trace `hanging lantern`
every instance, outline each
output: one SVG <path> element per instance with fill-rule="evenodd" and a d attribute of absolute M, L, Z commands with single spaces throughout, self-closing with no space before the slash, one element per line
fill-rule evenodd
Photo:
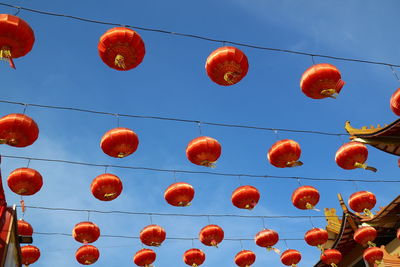
<path fill-rule="evenodd" d="M 145 53 L 145 48 L 144 43 L 139 34 L 133 30 L 128 28 L 120 27 L 116 27 L 109 30 L 101 36 L 98 46 L 98 51 L 101 58 L 105 64 L 112 68 L 117 70 L 124 71 L 132 69 L 138 66 L 142 61 L 144 57 Z"/>
<path fill-rule="evenodd" d="M 189 206 L 191 201 L 193 200 L 195 192 L 193 186 L 187 183 L 182 182 L 178 182 L 171 185 L 165 190 L 164 195 L 165 200 L 172 206 L 183 207 Z"/>
<path fill-rule="evenodd" d="M 398 240 L 399 238 L 400 240 L 400 228 L 398 229 L 397 230 L 396 235 Z"/>
<path fill-rule="evenodd" d="M 248 61 L 246 55 L 242 51 L 235 47 L 225 46 L 226 47 L 221 47 L 211 53 L 207 59 L 205 67 L 208 75 L 211 80 L 216 83 L 223 86 L 229 86 L 237 83 L 245 77 L 248 71 L 249 66 Z"/>
<path fill-rule="evenodd" d="M 319 248 L 319 249 L 323 251 L 324 250 L 322 246 L 324 244 L 328 241 L 328 233 L 326 230 L 319 228 L 314 228 L 308 231 L 307 231 L 304 237 L 305 240 L 307 244 L 311 246 L 315 246 Z"/>
<path fill-rule="evenodd" d="M 21 219 L 17 221 L 17 231 L 19 236 L 32 236 L 33 232 L 33 228 L 32 227 L 29 223 L 22 219 Z"/>
<path fill-rule="evenodd" d="M 40 257 L 40 250 L 36 247 L 31 245 L 21 246 L 21 263 L 27 266 L 36 262 Z"/>
<path fill-rule="evenodd" d="M 370 192 L 366 191 L 358 191 L 360 192 L 353 193 L 350 197 L 348 203 L 348 204 L 353 211 L 361 213 L 362 212 L 366 214 L 367 215 L 372 217 L 373 215 L 371 211 L 375 206 L 376 202 L 376 198 L 374 194 Z"/>
<path fill-rule="evenodd" d="M 265 247 L 268 251 L 273 250 L 279 254 L 280 253 L 279 250 L 278 250 L 272 247 L 279 241 L 279 236 L 277 232 L 273 230 L 269 229 L 264 229 L 256 234 L 255 238 L 255 242 L 258 246 L 263 247 Z"/>
<path fill-rule="evenodd" d="M 204 227 L 200 230 L 199 237 L 200 242 L 207 246 L 211 246 L 218 247 L 218 244 L 221 243 L 224 238 L 224 232 L 222 228 L 217 225 L 208 225 Z"/>
<path fill-rule="evenodd" d="M 24 196 L 32 195 L 36 193 L 42 188 L 43 182 L 41 174 L 37 171 L 33 169 L 27 168 L 19 168 L 10 173 L 7 179 L 7 183 L 10 189 L 15 193 L 19 195 Z"/>
<path fill-rule="evenodd" d="M 400 116 L 400 88 L 398 88 L 392 95 L 390 101 L 390 107 L 393 112 L 398 116 Z"/>
<path fill-rule="evenodd" d="M 256 254 L 253 252 L 249 250 L 243 250 L 236 254 L 236 255 L 234 260 L 237 266 L 238 265 L 240 267 L 248 267 L 252 265 L 255 261 L 256 259 Z"/>
<path fill-rule="evenodd" d="M 328 97 L 335 98 L 340 92 L 345 83 L 341 78 L 341 75 L 338 69 L 334 66 L 330 64 L 323 63 L 314 65 L 307 69 L 303 74 L 301 78 L 300 85 L 302 92 L 307 96 L 314 99 L 320 99 Z"/>
<path fill-rule="evenodd" d="M 11 67 L 15 69 L 13 58 L 18 58 L 24 56 L 30 52 L 33 46 L 35 39 L 34 33 L 32 29 L 27 22 L 16 16 L 11 15 L 7 14 L 0 14 L 0 59 L 9 61 Z"/>
<path fill-rule="evenodd" d="M 151 267 L 153 262 L 156 260 L 156 254 L 153 250 L 144 248 L 136 252 L 133 258 L 134 263 L 138 266 L 145 267 Z"/>
<path fill-rule="evenodd" d="M 299 209 L 305 210 L 306 209 L 314 209 L 314 207 L 319 201 L 320 196 L 318 190 L 315 188 L 311 186 L 301 186 L 294 191 L 292 195 L 292 201 L 293 205 Z"/>
<path fill-rule="evenodd" d="M 160 226 L 156 225 L 148 225 L 141 230 L 140 235 L 140 239 L 142 243 L 148 246 L 154 246 L 159 247 L 162 243 L 166 238 L 166 233 L 164 229 Z"/>
<path fill-rule="evenodd" d="M 202 250 L 193 248 L 186 251 L 183 256 L 183 261 L 188 265 L 194 267 L 201 266 L 199 265 L 203 264 L 206 258 L 205 254 Z"/>
<path fill-rule="evenodd" d="M 374 241 L 375 240 L 377 236 L 377 232 L 375 228 L 371 226 L 363 226 L 356 230 L 353 237 L 356 242 L 364 246 L 367 245 L 371 246 L 375 246 L 375 244 L 371 241 Z"/>
<path fill-rule="evenodd" d="M 365 163 L 368 157 L 368 151 L 367 147 L 363 144 L 359 142 L 353 142 L 349 142 L 341 146 L 336 153 L 335 160 L 338 165 L 342 168 L 348 170 L 357 168 L 361 168 L 375 172 L 378 170 L 376 168 L 366 165 Z"/>
<path fill-rule="evenodd" d="M 381 249 L 377 247 L 370 247 L 366 249 L 363 254 L 363 259 L 370 264 L 374 266 L 376 266 L 373 264 L 379 265 L 383 259 L 384 254 L 382 250 L 383 249 Z"/>
<path fill-rule="evenodd" d="M 203 136 L 194 139 L 189 143 L 186 149 L 186 153 L 188 160 L 195 164 L 207 167 L 215 167 L 214 163 L 217 161 L 221 154 L 221 147 L 220 143 L 216 140 L 210 137 Z"/>
<path fill-rule="evenodd" d="M 337 265 L 342 259 L 342 255 L 340 251 L 335 249 L 326 249 L 328 250 L 324 250 L 320 257 L 321 261 L 328 265 L 330 265 L 333 267 L 338 267 Z"/>
<path fill-rule="evenodd" d="M 231 197 L 231 200 L 234 206 L 238 208 L 251 210 L 252 209 L 256 206 L 260 198 L 260 193 L 255 187 L 248 185 L 245 186 L 241 186 L 234 190 Z"/>
<path fill-rule="evenodd" d="M 112 157 L 121 158 L 128 156 L 136 151 L 139 143 L 138 135 L 133 131 L 127 128 L 118 127 L 110 130 L 105 133 L 101 139 L 100 146 L 104 153 Z"/>
<path fill-rule="evenodd" d="M 292 249 L 288 249 L 281 254 L 280 259 L 283 265 L 290 266 L 294 267 L 297 266 L 297 262 L 298 264 L 301 260 L 301 254 L 299 251 Z"/>
<path fill-rule="evenodd" d="M 39 130 L 37 125 L 35 121 L 27 115 L 21 114 L 10 114 L 0 118 L 0 144 L 6 144 L 15 147 L 25 147 L 33 144 L 37 139 L 39 134 Z M 0 40 L 1 43 L 1 37 Z"/>
<path fill-rule="evenodd" d="M 100 255 L 100 253 L 98 249 L 94 246 L 90 245 L 84 245 L 79 248 L 78 249 L 75 254 L 76 258 L 76 259 L 80 264 L 85 265 L 90 265 L 96 262 L 98 259 Z"/>
<path fill-rule="evenodd" d="M 74 230 L 73 228 L 72 234 L 73 238 L 77 241 L 86 244 L 95 242 L 100 236 L 100 228 L 95 224 L 91 222 L 87 221 L 83 222 L 81 222 L 75 225 Z"/>
<path fill-rule="evenodd" d="M 121 180 L 115 175 L 107 173 L 98 176 L 92 181 L 91 188 L 92 194 L 98 199 L 102 201 L 110 201 L 115 199 L 121 194 L 123 186 Z"/>
<path fill-rule="evenodd" d="M 292 140 L 288 139 L 283 139 L 285 140 L 280 140 L 273 144 L 269 150 L 267 156 L 270 163 L 274 166 L 279 168 L 294 167 L 304 165 L 299 159 L 301 155 L 301 150 L 300 145 L 296 142 Z"/>

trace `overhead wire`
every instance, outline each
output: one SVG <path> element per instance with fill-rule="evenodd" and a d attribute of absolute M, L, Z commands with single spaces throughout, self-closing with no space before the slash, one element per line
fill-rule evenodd
<path fill-rule="evenodd" d="M 293 54 L 307 56 L 324 58 L 336 60 L 362 63 L 379 65 L 383 65 L 391 67 L 400 67 L 400 65 L 383 62 L 374 61 L 370 60 L 366 60 L 333 56 L 329 55 L 306 52 L 287 49 L 267 47 L 265 46 L 254 45 L 246 43 L 232 41 L 212 38 L 194 34 L 181 33 L 173 31 L 131 25 L 97 20 L 81 17 L 58 13 L 29 8 L 24 7 L 0 2 L 0 6 L 5 6 L 17 9 L 18 13 L 21 10 L 38 14 L 56 17 L 59 17 L 76 20 L 84 22 L 104 25 L 113 26 L 126 27 L 138 30 L 172 35 L 184 37 L 217 43 L 228 44 L 244 47 L 261 50 Z"/>

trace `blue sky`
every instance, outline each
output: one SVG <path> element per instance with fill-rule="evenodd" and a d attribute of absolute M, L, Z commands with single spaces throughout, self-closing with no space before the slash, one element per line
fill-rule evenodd
<path fill-rule="evenodd" d="M 22 10 L 18 15 L 28 22 L 35 32 L 36 40 L 33 50 L 27 56 L 15 60 L 17 70 L 10 69 L 6 63 L 1 64 L 3 89 L 0 99 L 33 103 L 76 107 L 128 114 L 149 115 L 258 126 L 344 133 L 344 122 L 349 119 L 354 126 L 389 123 L 397 119 L 389 107 L 389 98 L 399 85 L 389 67 L 315 58 L 316 63 L 331 63 L 339 68 L 346 83 L 338 99 L 312 100 L 303 95 L 299 87 L 300 76 L 312 63 L 311 57 L 242 48 L 249 60 L 249 74 L 236 86 L 222 87 L 210 81 L 203 69 L 207 56 L 222 44 L 157 33 L 138 31 L 145 43 L 146 54 L 141 66 L 127 72 L 118 72 L 107 67 L 98 57 L 97 44 L 100 36 L 111 27 L 30 13 Z M 373 1 L 293 1 L 229 0 L 192 2 L 188 1 L 121 1 L 117 3 L 89 0 L 81 2 L 37 0 L 33 2 L 10 1 L 6 3 L 37 9 L 119 23 L 175 31 L 264 46 L 400 64 L 397 11 L 400 4 L 394 0 L 377 3 Z M 191 183 L 197 192 L 192 206 L 185 208 L 170 207 L 163 199 L 163 192 L 174 181 L 173 174 L 108 168 L 109 172 L 119 175 L 125 187 L 120 197 L 110 202 L 100 202 L 91 195 L 89 187 L 93 178 L 104 172 L 104 168 L 78 166 L 45 162 L 31 161 L 30 166 L 42 173 L 45 184 L 39 194 L 24 198 L 27 205 L 87 209 L 152 212 L 260 215 L 323 215 L 315 211 L 299 211 L 291 205 L 290 196 L 299 185 L 295 180 L 225 177 L 176 173 L 176 180 Z M 191 164 L 185 157 L 186 144 L 199 134 L 197 124 L 138 119 L 120 118 L 120 125 L 134 130 L 140 138 L 139 149 L 132 155 L 123 159 L 113 159 L 104 154 L 99 147 L 101 136 L 116 125 L 115 117 L 27 107 L 27 113 L 39 124 L 40 136 L 35 145 L 22 149 L 1 146 L 2 154 L 42 158 L 51 158 L 96 163 L 200 171 L 208 169 Z M 369 163 L 380 170 L 376 173 L 359 170 L 347 171 L 340 169 L 334 161 L 335 152 L 347 138 L 279 132 L 277 137 L 273 132 L 218 127 L 202 125 L 202 134 L 216 138 L 222 145 L 222 154 L 215 170 L 219 172 L 360 179 L 398 179 L 397 158 L 369 147 Z M 333 207 L 340 211 L 336 195 L 341 192 L 346 199 L 357 190 L 371 190 L 378 198 L 377 207 L 386 205 L 399 194 L 396 184 L 317 182 L 302 181 L 302 185 L 312 185 L 320 191 L 321 199 L 318 208 Z M 74 257 L 75 251 L 80 245 L 71 237 L 34 235 L 34 244 L 41 249 L 42 256 L 36 266 L 79 266 Z M 142 247 L 138 239 L 101 238 L 93 244 L 100 249 L 100 259 L 94 266 L 133 266 L 132 255 Z M 28 209 L 25 216 L 37 232 L 57 232 L 70 233 L 75 224 L 88 218 L 86 213 L 68 213 Z M 149 216 L 107 215 L 91 214 L 90 219 L 100 226 L 102 234 L 137 236 L 142 228 L 151 222 Z M 278 169 L 267 163 L 266 152 L 277 139 L 290 138 L 301 144 L 303 166 L 291 169 Z M 199 230 L 209 222 L 204 218 L 172 217 L 153 216 L 151 221 L 164 227 L 169 237 L 197 237 Z M 226 237 L 250 239 L 263 228 L 261 220 L 211 217 L 210 221 L 223 227 Z M 207 258 L 203 266 L 234 265 L 233 256 L 242 249 L 238 241 L 223 241 L 218 249 L 205 247 L 195 239 L 194 246 L 205 251 Z M 157 256 L 156 266 L 183 266 L 182 253 L 193 246 L 191 241 L 168 240 L 156 250 Z M 281 238 L 302 238 L 305 232 L 313 227 L 309 219 L 266 219 L 267 228 L 278 230 Z M 255 185 L 261 192 L 260 202 L 253 211 L 238 210 L 230 202 L 231 192 L 241 184 Z M 243 247 L 257 253 L 256 267 L 270 265 L 280 266 L 279 257 L 258 247 L 251 241 L 243 241 Z M 301 241 L 288 241 L 287 246 L 302 251 L 303 258 L 299 266 L 311 266 L 319 259 L 318 250 Z M 2 162 L 3 182 L 13 169 L 27 166 L 27 161 L 4 158 Z M 0 104 L 1 115 L 23 111 L 21 106 Z M 20 198 L 5 188 L 9 204 L 18 203 Z M 325 219 L 312 219 L 316 227 L 325 227 Z M 1 7 L 1 13 L 15 13 L 14 9 Z M 285 250 L 287 244 L 281 241 L 276 247 Z"/>

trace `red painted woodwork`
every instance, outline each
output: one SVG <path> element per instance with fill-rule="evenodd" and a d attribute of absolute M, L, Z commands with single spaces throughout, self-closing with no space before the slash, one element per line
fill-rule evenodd
<path fill-rule="evenodd" d="M 224 237 L 224 232 L 222 228 L 217 225 L 208 225 L 204 227 L 200 230 L 199 237 L 200 242 L 207 246 L 212 246 L 217 247 L 219 243 L 221 243 Z"/>
<path fill-rule="evenodd" d="M 373 167 L 366 165 L 365 163 L 368 157 L 368 150 L 366 146 L 360 142 L 356 142 L 352 141 L 345 144 L 340 147 L 337 151 L 335 156 L 335 160 L 338 166 L 344 169 L 349 170 L 360 168 L 376 172 L 377 170 Z"/>
<path fill-rule="evenodd" d="M 269 229 L 264 229 L 256 234 L 255 238 L 255 242 L 258 246 L 267 248 L 269 250 L 273 249 L 273 247 L 279 240 L 279 236 L 277 232 L 273 230 Z"/>
<path fill-rule="evenodd" d="M 280 168 L 292 167 L 301 166 L 303 163 L 299 159 L 301 155 L 301 150 L 300 146 L 296 141 L 288 139 L 284 139 L 278 141 L 272 145 L 268 152 L 267 156 L 270 163 L 274 166 Z"/>
<path fill-rule="evenodd" d="M 309 209 L 313 209 L 315 205 L 319 202 L 320 197 L 319 193 L 317 189 L 311 186 L 301 186 L 294 191 L 292 195 L 292 204 L 299 209 L 304 209 L 302 210 Z"/>
<path fill-rule="evenodd" d="M 221 146 L 219 142 L 215 139 L 207 136 L 203 136 L 194 139 L 189 143 L 186 149 L 186 154 L 189 161 L 197 165 L 208 167 L 215 167 L 214 163 L 217 161 L 221 154 Z"/>
<path fill-rule="evenodd" d="M 156 259 L 156 254 L 153 250 L 144 248 L 136 252 L 133 258 L 134 263 L 138 266 L 147 267 L 153 266 L 151 265 Z"/>
<path fill-rule="evenodd" d="M 252 209 L 256 206 L 260 198 L 260 194 L 258 190 L 255 187 L 248 185 L 244 186 L 241 186 L 234 190 L 231 197 L 231 200 L 234 206 L 238 208 L 251 210 Z"/>
<path fill-rule="evenodd" d="M 32 227 L 29 223 L 22 219 L 21 219 L 17 221 L 17 229 L 18 235 L 23 236 L 32 236 L 33 232 L 33 228 Z"/>
<path fill-rule="evenodd" d="M 78 249 L 75 254 L 76 259 L 80 264 L 85 265 L 90 265 L 95 263 L 98 259 L 100 255 L 100 253 L 98 249 L 94 246 L 90 245 L 84 245 L 79 248 Z"/>
<path fill-rule="evenodd" d="M 173 206 L 184 207 L 189 206 L 194 197 L 195 193 L 193 186 L 187 183 L 182 182 L 178 182 L 171 185 L 165 190 L 164 195 L 165 200 L 171 205 Z"/>
<path fill-rule="evenodd" d="M 43 180 L 41 174 L 37 171 L 33 169 L 27 168 L 19 168 L 10 173 L 7 179 L 7 183 L 11 191 L 19 195 L 25 196 L 32 195 L 38 192 L 41 188 L 43 184 Z"/>
<path fill-rule="evenodd" d="M 27 266 L 36 262 L 40 257 L 40 250 L 36 247 L 31 245 L 21 246 L 21 252 L 22 264 L 26 265 Z"/>
<path fill-rule="evenodd" d="M 301 254 L 299 251 L 292 249 L 288 249 L 282 253 L 280 257 L 282 264 L 286 265 L 287 266 L 298 266 L 295 264 L 298 264 L 301 260 Z"/>
<path fill-rule="evenodd" d="M 136 151 L 138 147 L 139 141 L 138 137 L 136 133 L 130 129 L 126 128 L 119 127 L 110 130 L 105 133 L 101 139 L 100 146 L 104 153 L 112 157 L 121 158 L 125 157 L 132 154 Z"/>
<path fill-rule="evenodd" d="M 248 71 L 249 66 L 247 57 L 242 51 L 237 48 L 228 46 L 224 46 L 219 48 L 211 53 L 207 59 L 205 67 L 207 74 L 212 81 L 220 85 L 225 86 L 229 86 L 237 83 L 243 79 L 246 75 Z"/>
<path fill-rule="evenodd" d="M 86 244 L 95 242 L 100 236 L 100 228 L 94 223 L 93 222 L 85 221 L 86 222 L 81 222 L 75 225 L 73 229 L 72 234 L 73 238 L 77 241 Z"/>
<path fill-rule="evenodd" d="M 6 144 L 15 147 L 25 147 L 33 144 L 37 139 L 39 134 L 39 130 L 38 126 L 34 120 L 28 116 L 23 114 L 19 114 L 10 114 L 0 118 L 0 144 Z"/>
<path fill-rule="evenodd" d="M 240 267 L 248 267 L 255 263 L 256 258 L 256 254 L 253 252 L 249 250 L 243 250 L 236 254 L 236 255 L 234 259 L 235 263 Z"/>
<path fill-rule="evenodd" d="M 107 173 L 98 176 L 93 180 L 91 185 L 91 189 L 93 196 L 102 201 L 110 201 L 115 199 L 121 194 L 123 187 L 121 180 L 115 175 Z"/>
<path fill-rule="evenodd" d="M 202 250 L 194 248 L 186 251 L 183 255 L 183 260 L 185 263 L 186 264 L 190 266 L 195 267 L 199 266 L 204 263 L 206 257 L 205 253 Z"/>
<path fill-rule="evenodd" d="M 148 246 L 154 246 L 159 247 L 162 243 L 166 238 L 166 233 L 164 229 L 161 226 L 157 225 L 148 225 L 141 230 L 140 235 L 140 239 L 142 243 Z"/>

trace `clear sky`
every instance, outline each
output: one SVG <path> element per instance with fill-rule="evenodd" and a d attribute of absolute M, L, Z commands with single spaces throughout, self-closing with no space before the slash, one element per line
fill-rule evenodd
<path fill-rule="evenodd" d="M 12 70 L 6 62 L 1 64 L 2 100 L 84 108 L 119 113 L 171 117 L 232 124 L 344 133 L 344 122 L 349 119 L 355 127 L 388 123 L 397 119 L 389 107 L 389 98 L 399 85 L 389 67 L 315 58 L 316 63 L 331 63 L 339 68 L 346 83 L 338 99 L 314 100 L 306 97 L 298 87 L 301 74 L 312 64 L 312 57 L 241 48 L 250 61 L 249 74 L 236 86 L 222 87 L 210 81 L 203 69 L 207 56 L 222 44 L 152 32 L 138 31 L 145 43 L 146 54 L 141 66 L 126 72 L 115 71 L 104 64 L 98 56 L 97 45 L 100 36 L 112 27 L 31 13 L 23 10 L 18 15 L 29 23 L 35 32 L 36 40 L 33 50 L 27 56 L 15 60 L 17 70 Z M 193 34 L 263 46 L 400 64 L 398 12 L 400 3 L 394 0 L 378 2 L 370 0 L 341 1 L 295 0 L 267 1 L 263 0 L 145 1 L 57 1 L 39 0 L 27 1 L 10 1 L 6 3 L 42 10 L 125 24 Z M 299 185 L 296 180 L 226 177 L 176 173 L 176 180 L 191 183 L 197 192 L 191 207 L 183 208 L 170 207 L 163 199 L 164 190 L 174 181 L 173 174 L 112 168 L 107 169 L 122 178 L 124 189 L 120 197 L 110 202 L 102 202 L 92 197 L 89 187 L 93 178 L 104 172 L 104 168 L 31 161 L 29 166 L 43 174 L 44 186 L 36 195 L 24 198 L 26 205 L 67 208 L 196 214 L 281 215 L 323 215 L 323 212 L 297 210 L 291 203 L 291 194 Z M 137 152 L 124 159 L 110 158 L 99 149 L 100 138 L 106 131 L 116 126 L 116 117 L 28 107 L 26 112 L 39 124 L 40 136 L 34 145 L 23 149 L 1 146 L 1 154 L 107 164 L 201 171 L 209 169 L 191 164 L 186 158 L 185 149 L 188 142 L 199 135 L 197 124 L 141 119 L 120 118 L 120 125 L 132 129 L 139 135 L 140 143 Z M 202 134 L 216 138 L 222 145 L 222 154 L 216 168 L 216 172 L 349 179 L 398 179 L 397 158 L 370 147 L 368 163 L 380 170 L 376 173 L 360 170 L 346 171 L 339 168 L 334 161 L 335 151 L 346 141 L 346 137 L 249 130 L 202 125 Z M 312 185 L 320 191 L 321 199 L 317 208 L 333 207 L 340 211 L 336 194 L 341 193 L 345 199 L 358 190 L 369 190 L 376 194 L 378 201 L 376 207 L 385 206 L 398 195 L 398 184 L 385 184 L 301 181 L 302 185 Z M 34 235 L 34 245 L 40 248 L 42 255 L 36 266 L 53 266 L 64 267 L 79 266 L 73 254 L 80 245 L 72 237 Z M 27 209 L 25 218 L 37 232 L 70 233 L 76 223 L 87 220 L 87 213 L 73 213 Z M 100 259 L 94 266 L 134 266 L 131 256 L 142 247 L 139 240 L 101 237 L 94 245 L 100 249 Z M 145 225 L 150 224 L 149 216 L 91 214 L 90 219 L 100 226 L 102 234 L 136 236 Z M 301 143 L 304 166 L 279 170 L 268 163 L 265 153 L 277 139 L 289 138 Z M 152 216 L 152 222 L 165 227 L 168 237 L 197 237 L 199 230 L 209 222 L 206 218 Z M 303 238 L 305 232 L 313 227 L 325 227 L 325 219 L 265 219 L 266 226 L 279 232 L 281 238 Z M 249 239 L 263 228 L 262 221 L 257 219 L 220 218 L 210 217 L 210 222 L 224 227 L 226 237 Z M 194 246 L 205 251 L 207 258 L 204 266 L 234 266 L 233 256 L 242 249 L 239 241 L 223 241 L 218 249 L 206 247 L 195 239 Z M 192 241 L 167 240 L 156 250 L 158 267 L 183 266 L 182 253 L 192 247 Z M 241 184 L 255 185 L 261 192 L 260 202 L 253 211 L 238 210 L 230 202 L 231 192 Z M 279 241 L 278 249 L 295 248 L 302 252 L 303 258 L 299 266 L 312 266 L 319 258 L 318 250 L 302 241 Z M 242 241 L 243 248 L 253 250 L 257 255 L 255 266 L 281 266 L 278 255 L 256 246 L 253 241 Z M 28 161 L 4 158 L 2 162 L 3 183 L 13 169 L 27 166 Z M 24 111 L 22 106 L 0 104 L 0 115 Z M 20 197 L 5 188 L 9 204 L 19 203 Z M 0 12 L 14 14 L 16 10 L 2 6 Z"/>

